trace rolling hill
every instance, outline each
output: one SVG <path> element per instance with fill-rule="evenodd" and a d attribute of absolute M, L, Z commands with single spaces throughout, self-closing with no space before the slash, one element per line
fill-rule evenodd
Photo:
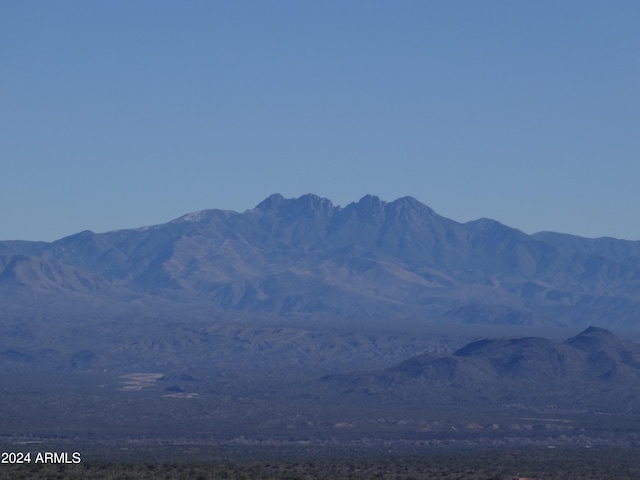
<path fill-rule="evenodd" d="M 321 382 L 329 384 L 350 396 L 373 396 L 421 399 L 424 404 L 493 404 L 497 406 L 516 405 L 557 410 L 580 411 L 591 409 L 627 414 L 640 412 L 640 346 L 601 328 L 589 327 L 581 333 L 562 342 L 536 337 L 484 339 L 472 342 L 450 354 L 426 354 L 414 356 L 386 369 L 328 375 L 321 378 Z"/>

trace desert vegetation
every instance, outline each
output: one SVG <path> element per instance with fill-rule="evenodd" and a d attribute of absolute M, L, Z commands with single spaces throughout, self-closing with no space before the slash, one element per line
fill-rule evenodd
<path fill-rule="evenodd" d="M 351 456 L 346 452 L 329 452 L 321 455 L 293 450 L 244 451 L 240 458 L 207 462 L 201 461 L 164 463 L 156 459 L 136 462 L 91 461 L 76 465 L 3 465 L 0 469 L 0 478 L 5 479 L 126 479 L 191 479 L 202 480 L 225 479 L 286 479 L 290 480 L 309 479 L 374 479 L 395 480 L 428 479 L 451 480 L 511 480 L 517 478 L 531 478 L 548 480 L 578 478 L 583 480 L 628 479 L 640 476 L 640 449 L 606 449 L 521 449 L 461 450 L 413 453 L 409 454 L 372 451 L 367 452 L 357 451 Z"/>

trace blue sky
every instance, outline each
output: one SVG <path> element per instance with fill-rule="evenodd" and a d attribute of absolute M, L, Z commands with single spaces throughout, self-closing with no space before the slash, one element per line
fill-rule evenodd
<path fill-rule="evenodd" d="M 191 211 L 214 208 L 244 211 L 276 191 L 288 197 L 313 192 L 344 206 L 370 192 L 388 201 L 410 194 L 443 215 L 461 222 L 487 216 L 529 233 L 549 229 L 579 235 L 640 239 L 636 210 L 640 204 L 640 2 L 634 1 L 347 1 L 60 1 L 0 2 L 0 154 L 2 170 L 0 197 L 0 239 L 51 240 L 86 229 L 98 232 L 161 223 Z"/>

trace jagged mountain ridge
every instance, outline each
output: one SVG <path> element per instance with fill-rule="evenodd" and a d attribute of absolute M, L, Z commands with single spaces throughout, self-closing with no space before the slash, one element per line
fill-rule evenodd
<path fill-rule="evenodd" d="M 310 194 L 289 200 L 275 193 L 247 212 L 208 210 L 192 213 L 161 225 L 96 234 L 88 230 L 53 242 L 0 242 L 0 301 L 6 305 L 13 301 L 7 292 L 7 268 L 19 255 L 38 259 L 39 265 L 69 266 L 70 277 L 82 272 L 94 283 L 105 282 L 105 288 L 95 289 L 89 294 L 125 302 L 127 295 L 153 296 L 183 307 L 202 305 L 228 312 L 314 315 L 344 318 L 399 318 L 432 321 L 476 323 L 636 325 L 640 316 L 640 243 L 611 239 L 587 239 L 546 232 L 531 236 L 487 218 L 461 224 L 446 218 L 409 196 L 387 203 L 370 194 L 344 207 L 335 206 L 327 199 Z M 22 288 L 40 292 L 40 304 L 46 305 L 48 296 L 65 297 L 72 282 L 62 274 L 55 288 L 44 289 L 37 276 L 22 282 Z"/>

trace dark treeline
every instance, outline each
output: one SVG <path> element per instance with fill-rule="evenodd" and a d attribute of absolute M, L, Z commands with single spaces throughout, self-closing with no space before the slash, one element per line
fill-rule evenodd
<path fill-rule="evenodd" d="M 285 451 L 272 460 L 263 459 L 249 460 L 202 462 L 176 462 L 168 463 L 151 461 L 137 462 L 89 461 L 76 465 L 35 464 L 21 465 L 0 465 L 0 479 L 11 479 L 194 479 L 198 480 L 223 479 L 400 479 L 462 479 L 479 480 L 483 479 L 506 480 L 522 477 L 551 480 L 573 478 L 600 480 L 638 478 L 640 474 L 640 448 L 586 448 L 580 449 L 533 449 L 455 450 L 421 454 L 382 453 L 368 457 L 357 454 L 352 459 L 342 453 L 339 457 L 326 456 L 304 459 L 294 454 L 289 460 Z"/>

